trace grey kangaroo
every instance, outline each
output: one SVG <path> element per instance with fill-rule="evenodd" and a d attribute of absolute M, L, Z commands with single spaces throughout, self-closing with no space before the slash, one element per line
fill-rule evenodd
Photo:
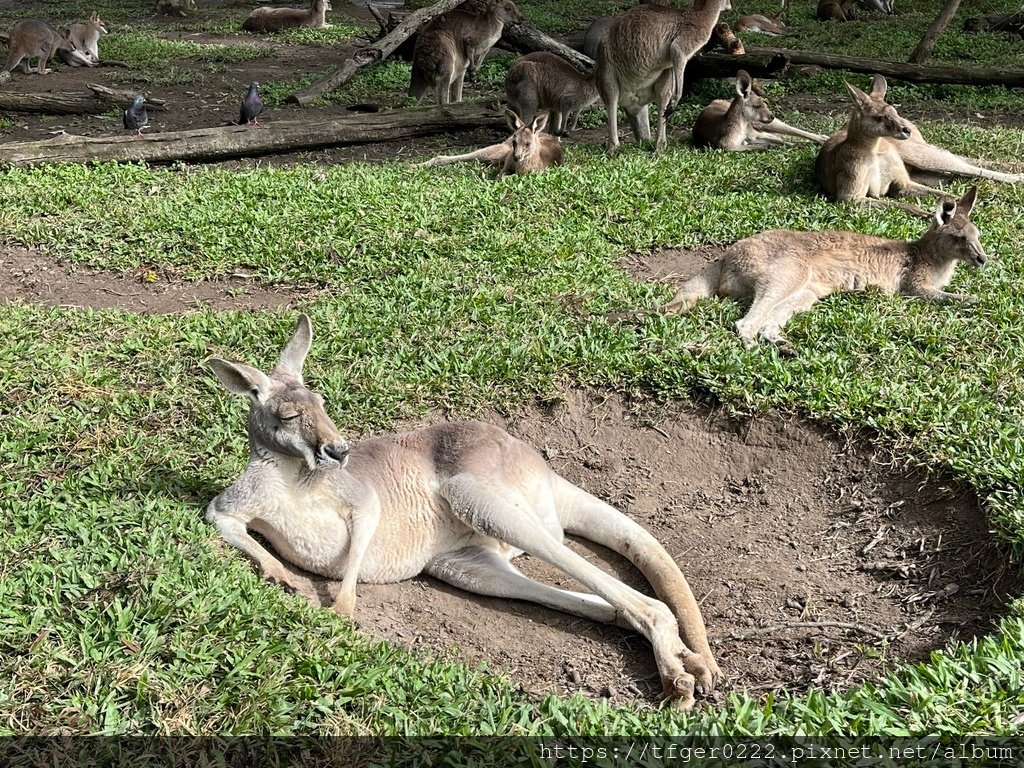
<path fill-rule="evenodd" d="M 555 137 L 544 130 L 548 119 L 548 113 L 544 112 L 534 118 L 528 126 L 513 110 L 505 109 L 506 120 L 514 134 L 503 142 L 464 154 L 435 157 L 419 166 L 428 167 L 478 160 L 502 166 L 498 176 L 538 172 L 563 162 L 563 153 L 561 145 Z"/>
<path fill-rule="evenodd" d="M 564 135 L 576 129 L 580 112 L 600 99 L 593 75 L 585 75 L 556 54 L 541 51 L 519 57 L 509 70 L 505 82 L 506 95 L 509 107 L 529 125 L 540 112 L 548 111 L 551 116 L 547 128 L 556 135 Z"/>
<path fill-rule="evenodd" d="M 777 345 L 784 354 L 794 354 L 780 330 L 794 314 L 808 309 L 821 298 L 838 291 L 858 291 L 873 285 L 888 294 L 898 293 L 935 302 L 972 301 L 972 296 L 944 292 L 959 261 L 980 268 L 988 260 L 980 242 L 979 231 L 969 218 L 978 191 L 974 187 L 958 201 L 940 200 L 932 224 L 917 241 L 908 242 L 843 231 L 812 232 L 775 230 L 748 237 L 730 246 L 723 256 L 686 283 L 663 310 L 667 315 L 688 311 L 700 298 L 722 295 L 752 302 L 745 316 L 736 323 L 736 331 L 747 348 L 755 345 L 758 336 Z"/>
<path fill-rule="evenodd" d="M 16 23 L 10 32 L 8 40 L 9 51 L 7 60 L 0 72 L 0 83 L 10 79 L 10 72 L 21 62 L 25 74 L 47 74 L 53 71 L 45 66 L 63 44 L 75 50 L 74 44 L 68 37 L 68 30 L 58 31 L 42 20 L 28 19 Z M 30 67 L 30 61 L 33 57 L 37 59 L 36 68 Z"/>
<path fill-rule="evenodd" d="M 608 114 L 608 153 L 613 155 L 619 146 L 618 127 L 618 107 L 624 107 L 638 143 L 651 140 L 648 105 L 655 101 L 658 105 L 656 151 L 662 151 L 667 145 L 666 116 L 682 99 L 686 63 L 708 42 L 722 12 L 731 8 L 730 0 L 695 0 L 693 8 L 677 9 L 646 4 L 634 7 L 614 17 L 598 52 L 596 72 L 597 85 Z"/>
<path fill-rule="evenodd" d="M 591 620 L 619 624 L 641 633 L 651 642 L 666 699 L 683 711 L 692 708 L 695 693 L 711 692 L 721 673 L 709 647 L 701 611 L 678 565 L 652 535 L 626 515 L 557 475 L 534 448 L 496 427 L 480 422 L 445 422 L 414 431 L 388 435 L 348 444 L 324 409 L 324 399 L 304 384 L 302 369 L 312 341 L 311 321 L 303 314 L 271 373 L 215 357 L 207 361 L 226 389 L 249 400 L 249 461 L 244 473 L 208 505 L 206 516 L 226 541 L 254 560 L 265 578 L 288 585 L 291 580 L 280 559 L 342 584 L 331 609 L 344 616 L 354 616 L 358 583 L 394 583 L 425 573 L 475 594 L 530 601 Z M 637 566 L 653 587 L 657 600 L 632 589 L 563 544 L 564 532 L 585 537 L 623 554 Z M 529 579 L 509 562 L 526 551 L 572 576 L 593 594 L 567 591 Z M 249 531 L 258 532 L 278 554 L 268 551 Z"/>
<path fill-rule="evenodd" d="M 731 101 L 715 100 L 702 111 L 695 122 L 692 133 L 694 145 L 699 148 L 712 147 L 733 151 L 763 150 L 791 144 L 785 137 L 789 136 L 808 139 L 822 144 L 827 137 L 801 130 L 775 118 L 764 100 L 764 94 L 757 82 L 744 69 L 737 73 L 736 95 Z"/>
<path fill-rule="evenodd" d="M 912 175 L 959 175 L 1014 183 L 1024 180 L 1024 175 L 1003 173 L 979 167 L 947 151 L 926 142 L 914 124 L 898 115 L 895 108 L 885 102 L 887 83 L 884 77 L 875 75 L 869 95 L 847 83 L 855 107 L 846 125 L 826 141 L 819 152 L 816 162 L 816 175 L 819 183 L 829 197 L 838 200 L 857 200 L 909 193 L 941 196 L 946 193 L 915 181 Z"/>
<path fill-rule="evenodd" d="M 414 51 L 409 95 L 422 104 L 433 86 L 437 104 L 461 102 L 465 77 L 472 78 L 483 62 L 488 52 L 501 36 L 504 25 L 524 21 L 523 17 L 511 0 L 496 0 L 487 5 L 486 13 L 478 14 L 456 9 L 441 15 L 424 26 L 417 35 Z"/>
<path fill-rule="evenodd" d="M 271 33 L 291 28 L 306 27 L 322 28 L 331 26 L 326 22 L 326 12 L 332 9 L 329 0 L 313 0 L 309 9 L 295 8 L 286 8 L 270 6 L 260 6 L 253 10 L 242 23 L 243 30 L 255 33 Z"/>

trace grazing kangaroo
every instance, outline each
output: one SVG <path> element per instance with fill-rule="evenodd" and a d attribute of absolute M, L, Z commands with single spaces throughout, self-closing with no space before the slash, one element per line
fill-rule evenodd
<path fill-rule="evenodd" d="M 836 20 L 839 21 L 851 21 L 855 19 L 854 9 L 858 0 L 819 0 L 817 8 L 817 18 L 822 21 Z"/>
<path fill-rule="evenodd" d="M 506 108 L 505 116 L 513 135 L 503 142 L 461 155 L 439 156 L 423 163 L 418 167 L 430 167 L 468 161 L 479 160 L 502 166 L 498 176 L 520 175 L 541 171 L 551 166 L 563 164 L 563 154 L 561 143 L 551 134 L 544 131 L 549 116 L 546 111 L 534 118 L 529 126 L 515 113 Z"/>
<path fill-rule="evenodd" d="M 511 0 L 496 0 L 488 5 L 486 13 L 477 14 L 457 9 L 444 13 L 424 26 L 417 35 L 414 51 L 409 95 L 422 104 L 433 85 L 437 104 L 461 102 L 464 82 L 467 75 L 471 78 L 481 66 L 488 52 L 501 36 L 505 24 L 522 22 L 524 18 Z"/>
<path fill-rule="evenodd" d="M 24 74 L 47 74 L 53 71 L 45 66 L 63 44 L 74 50 L 74 45 L 68 37 L 68 30 L 56 30 L 44 21 L 36 19 L 18 21 L 12 29 L 8 38 L 9 51 L 7 60 L 0 72 L 0 83 L 10 79 L 10 72 L 21 62 Z M 36 68 L 30 66 L 31 58 L 37 58 Z"/>
<path fill-rule="evenodd" d="M 694 124 L 692 134 L 694 145 L 699 148 L 713 147 L 731 151 L 763 150 L 791 144 L 783 136 L 794 136 L 821 143 L 828 137 L 801 130 L 776 119 L 764 101 L 764 94 L 757 82 L 744 69 L 737 73 L 736 95 L 731 101 L 715 100 L 701 112 Z"/>
<path fill-rule="evenodd" d="M 506 97 L 511 110 L 522 118 L 523 123 L 530 124 L 539 113 L 545 111 L 549 112 L 548 130 L 557 135 L 565 135 L 576 129 L 580 112 L 598 100 L 599 96 L 593 75 L 584 75 L 562 58 L 552 53 L 542 51 L 521 56 L 509 69 L 505 82 Z"/>
<path fill-rule="evenodd" d="M 899 293 L 936 302 L 971 301 L 973 297 L 942 291 L 952 277 L 958 260 L 980 268 L 987 261 L 976 226 L 968 219 L 978 191 L 974 187 L 958 201 L 941 200 L 929 229 L 916 241 L 908 242 L 849 232 L 809 232 L 775 230 L 748 237 L 730 246 L 722 257 L 686 283 L 663 310 L 667 315 L 688 311 L 699 298 L 718 295 L 753 301 L 747 313 L 735 326 L 744 346 L 752 348 L 758 335 L 779 346 L 784 354 L 794 354 L 779 331 L 794 314 L 809 309 L 817 300 L 837 291 L 858 291 L 874 285 L 887 294 Z"/>
<path fill-rule="evenodd" d="M 695 0 L 691 9 L 677 9 L 646 4 L 633 7 L 613 18 L 603 45 L 598 50 L 596 74 L 597 85 L 608 114 L 609 133 L 607 147 L 609 155 L 614 154 L 619 145 L 618 128 L 618 107 L 624 107 L 638 143 L 651 140 L 648 106 L 652 101 L 658 104 L 656 151 L 662 151 L 667 145 L 666 116 L 682 99 L 686 63 L 708 42 L 722 11 L 731 8 L 730 0 Z"/>
<path fill-rule="evenodd" d="M 782 11 L 769 18 L 759 14 L 751 14 L 740 17 L 736 23 L 735 30 L 738 34 L 746 32 L 763 34 L 771 36 L 781 36 L 787 34 L 783 31 L 786 26 L 782 18 Z"/>
<path fill-rule="evenodd" d="M 266 578 L 288 585 L 290 579 L 279 558 L 261 545 L 248 531 L 259 532 L 285 561 L 308 571 L 343 583 L 331 609 L 344 616 L 354 615 L 357 583 L 395 583 L 424 573 L 476 594 L 530 601 L 584 618 L 631 627 L 651 641 L 666 699 L 685 711 L 694 704 L 693 692 L 710 693 L 721 674 L 708 644 L 698 604 L 677 564 L 651 534 L 624 514 L 557 475 L 534 448 L 496 427 L 479 422 L 450 422 L 348 445 L 324 409 L 324 399 L 303 385 L 302 368 L 313 338 L 310 320 L 303 314 L 270 375 L 247 365 L 211 357 L 207 362 L 228 391 L 248 397 L 250 455 L 246 471 L 208 505 L 206 518 L 227 542 L 254 560 Z M 637 592 L 564 545 L 564 533 L 582 536 L 621 553 L 637 566 L 653 587 L 658 600 Z M 571 592 L 537 582 L 518 571 L 509 561 L 525 551 L 569 574 L 595 594 Z"/>
<path fill-rule="evenodd" d="M 929 175 L 958 175 L 1014 183 L 1024 181 L 1024 175 L 1004 173 L 981 168 L 945 150 L 927 143 L 914 124 L 898 115 L 895 108 L 885 102 L 887 83 L 884 77 L 876 75 L 873 80 L 871 92 L 867 94 L 847 83 L 855 108 L 846 125 L 826 141 L 819 152 L 816 162 L 816 173 L 819 183 L 828 195 L 836 200 L 859 199 L 904 193 L 944 195 L 942 191 L 924 185 L 912 179 L 911 172 Z"/>
<path fill-rule="evenodd" d="M 330 26 L 326 21 L 326 12 L 332 9 L 329 0 L 313 0 L 309 9 L 295 8 L 286 8 L 270 6 L 261 6 L 254 9 L 241 24 L 243 30 L 255 33 L 271 33 L 293 28 L 304 27 L 324 28 Z"/>

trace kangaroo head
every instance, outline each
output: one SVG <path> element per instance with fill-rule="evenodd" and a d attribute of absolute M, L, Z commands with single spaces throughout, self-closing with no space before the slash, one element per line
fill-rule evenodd
<path fill-rule="evenodd" d="M 506 108 L 506 118 L 510 128 L 514 131 L 511 140 L 514 160 L 518 163 L 522 163 L 539 151 L 542 130 L 546 127 L 549 117 L 549 113 L 545 111 L 537 115 L 531 124 L 527 126 L 516 113 Z"/>
<path fill-rule="evenodd" d="M 268 376 L 254 367 L 213 357 L 206 361 L 214 371 L 224 387 L 233 393 L 247 396 L 250 400 L 249 434 L 252 447 L 279 456 L 285 456 L 303 460 L 310 471 L 345 465 L 349 446 L 325 411 L 323 397 L 304 386 L 302 368 L 312 340 L 311 324 L 307 315 L 301 315 L 292 337 L 283 349 L 278 363 Z"/>
<path fill-rule="evenodd" d="M 728 53 L 734 55 L 745 55 L 745 50 L 742 43 L 731 28 L 727 22 L 719 22 L 715 27 L 713 32 L 712 39 L 724 50 Z"/>
<path fill-rule="evenodd" d="M 496 18 L 504 24 L 511 24 L 523 22 L 525 19 L 512 0 L 499 0 L 493 7 L 493 12 Z"/>
<path fill-rule="evenodd" d="M 767 124 L 773 121 L 774 117 L 764 100 L 764 92 L 754 79 L 744 70 L 740 70 L 737 75 L 736 86 L 736 92 L 743 105 L 743 114 L 748 122 L 758 124 Z"/>
<path fill-rule="evenodd" d="M 91 14 L 88 25 L 102 34 L 108 34 L 108 31 L 97 10 Z"/>
<path fill-rule="evenodd" d="M 973 266 L 980 267 L 984 265 L 988 258 L 981 245 L 979 231 L 969 217 L 977 196 L 977 187 L 972 187 L 959 201 L 944 199 L 939 202 L 935 213 L 934 220 L 928 233 L 933 239 L 935 251 Z"/>
<path fill-rule="evenodd" d="M 871 93 L 867 94 L 849 83 L 845 83 L 855 105 L 854 117 L 850 125 L 856 124 L 860 133 L 875 137 L 887 137 L 902 140 L 908 139 L 912 135 L 911 124 L 899 116 L 895 108 L 885 102 L 887 84 L 884 77 L 876 75 L 873 81 Z"/>

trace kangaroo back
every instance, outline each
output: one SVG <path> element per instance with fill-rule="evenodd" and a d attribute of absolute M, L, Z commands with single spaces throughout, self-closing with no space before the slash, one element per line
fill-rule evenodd
<path fill-rule="evenodd" d="M 0 81 L 6 80 L 11 72 L 18 64 L 23 62 L 23 71 L 27 74 L 35 71 L 40 74 L 47 74 L 50 70 L 46 68 L 47 61 L 51 59 L 62 43 L 70 43 L 67 38 L 67 29 L 60 33 L 44 21 L 36 19 L 28 19 L 16 23 L 12 29 L 8 41 L 9 51 L 7 61 L 0 72 Z M 29 63 L 32 58 L 38 58 L 37 67 L 33 71 Z"/>
<path fill-rule="evenodd" d="M 580 111 L 594 103 L 599 97 L 593 76 L 584 75 L 560 57 L 550 52 L 535 52 L 519 58 L 509 70 L 505 83 L 508 106 L 529 125 L 540 111 L 552 113 L 547 129 L 557 136 L 575 128 Z M 571 118 L 571 125 L 566 125 Z"/>
<path fill-rule="evenodd" d="M 242 29 L 254 33 L 271 33 L 291 28 L 305 27 L 326 27 L 326 12 L 331 9 L 330 0 L 313 0 L 309 9 L 293 8 L 282 8 L 270 6 L 262 6 L 253 10 L 243 22 Z"/>

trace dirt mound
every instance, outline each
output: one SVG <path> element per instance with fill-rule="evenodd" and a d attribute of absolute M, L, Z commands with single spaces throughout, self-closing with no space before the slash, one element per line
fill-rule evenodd
<path fill-rule="evenodd" d="M 575 392 L 550 409 L 528 408 L 511 419 L 488 418 L 539 448 L 562 475 L 623 510 L 651 530 L 680 564 L 699 600 L 728 689 L 841 689 L 876 677 L 894 660 L 922 660 L 954 639 L 986 632 L 993 626 L 1007 597 L 1018 589 L 1006 571 L 1007 557 L 990 535 L 976 498 L 967 489 L 944 486 L 922 475 L 897 472 L 870 450 L 842 441 L 800 422 L 767 417 L 739 423 L 713 413 L 651 406 L 631 411 L 615 396 L 601 400 Z M 648 644 L 638 635 L 523 603 L 471 596 L 425 577 L 394 585 L 360 585 L 356 618 L 364 632 L 434 656 L 456 651 L 463 659 L 503 673 L 529 690 L 653 703 L 661 688 Z M 599 547 L 572 541 L 575 549 L 642 590 L 646 585 L 627 561 Z M 565 588 L 580 589 L 571 579 L 533 557 L 524 556 L 515 563 L 533 577 Z M 319 581 L 309 597 L 319 601 L 338 586 Z"/>

